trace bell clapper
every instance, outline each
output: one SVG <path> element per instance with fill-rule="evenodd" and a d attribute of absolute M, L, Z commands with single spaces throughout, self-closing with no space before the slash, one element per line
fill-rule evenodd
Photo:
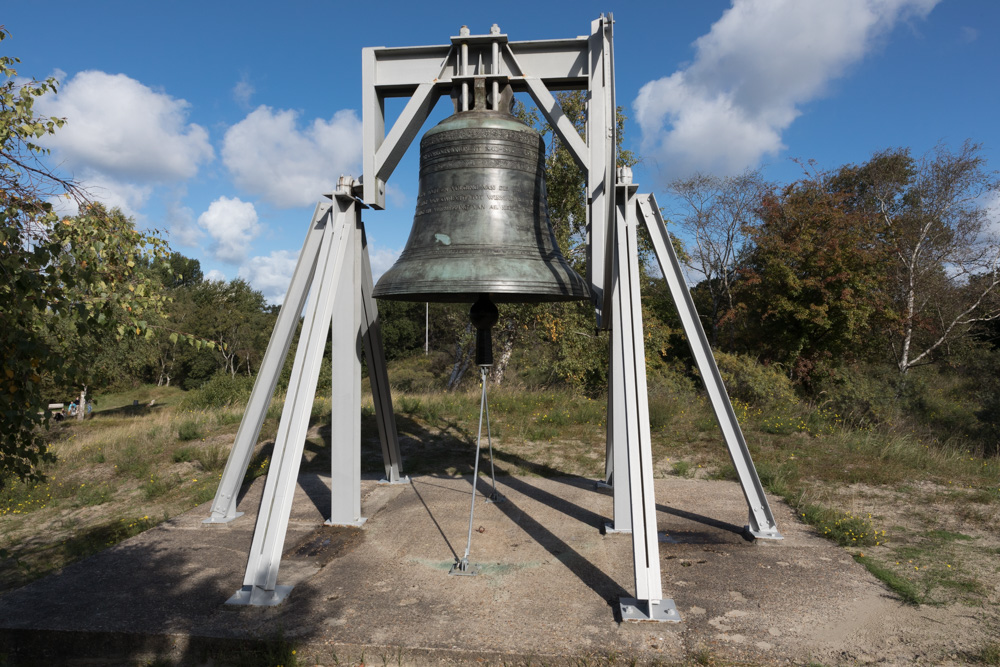
<path fill-rule="evenodd" d="M 464 555 L 450 570 L 448 574 L 471 576 L 478 575 L 478 569 L 469 564 L 469 559 L 474 521 L 475 502 L 484 418 L 486 425 L 492 485 L 492 491 L 486 501 L 496 503 L 505 500 L 496 488 L 495 468 L 493 458 L 492 441 L 489 417 L 487 384 L 489 368 L 493 366 L 492 347 L 492 328 L 499 319 L 499 311 L 487 294 L 482 294 L 470 310 L 470 321 L 476 329 L 476 362 L 479 367 L 482 391 L 478 431 L 472 483 L 472 493 L 467 543 Z"/>

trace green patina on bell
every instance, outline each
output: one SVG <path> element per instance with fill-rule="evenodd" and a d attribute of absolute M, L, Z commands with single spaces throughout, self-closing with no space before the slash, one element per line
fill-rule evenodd
<path fill-rule="evenodd" d="M 408 301 L 473 302 L 484 294 L 496 302 L 544 302 L 588 299 L 590 294 L 586 281 L 569 266 L 559 249 L 547 213 L 543 137 L 505 111 L 487 110 L 477 94 L 476 109 L 456 113 L 428 131 L 421 140 L 419 192 L 413 224 L 407 244 L 395 264 L 380 279 L 373 292 L 374 297 Z"/>

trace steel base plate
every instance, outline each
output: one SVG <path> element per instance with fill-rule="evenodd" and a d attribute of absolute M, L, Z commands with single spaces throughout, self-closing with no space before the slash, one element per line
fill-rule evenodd
<path fill-rule="evenodd" d="M 385 478 L 378 480 L 377 484 L 382 485 L 393 485 L 410 484 L 411 480 L 410 476 L 406 475 L 406 476 L 401 477 L 394 481 L 389 479 Z"/>
<path fill-rule="evenodd" d="M 273 591 L 266 590 L 257 586 L 248 585 L 243 587 L 227 600 L 225 604 L 236 606 L 275 606 L 281 603 L 288 595 L 293 587 L 285 585 L 277 585 Z"/>
<path fill-rule="evenodd" d="M 452 567 L 448 574 L 452 576 L 477 576 L 480 572 L 478 566 L 467 562 L 465 564 L 465 569 L 462 569 L 462 562 L 456 562 Z"/>
<path fill-rule="evenodd" d="M 603 527 L 603 533 L 607 535 L 608 534 L 632 534 L 632 528 L 620 529 L 616 528 L 614 523 L 610 522 L 606 522 Z"/>
<path fill-rule="evenodd" d="M 488 503 L 500 503 L 505 501 L 507 499 L 503 495 L 498 492 L 495 492 L 490 494 L 487 498 L 485 502 Z"/>
<path fill-rule="evenodd" d="M 324 525 L 331 526 L 361 527 L 367 522 L 368 518 L 361 518 L 354 521 L 348 522 L 343 522 L 330 520 L 324 521 Z"/>
<path fill-rule="evenodd" d="M 244 515 L 244 512 L 236 512 L 234 516 L 230 517 L 217 517 L 211 516 L 207 518 L 202 521 L 203 524 L 228 523 Z"/>
<path fill-rule="evenodd" d="M 756 531 L 751 529 L 750 525 L 746 525 L 744 529 L 746 533 L 757 539 L 772 540 L 782 540 L 783 536 L 776 530 L 760 530 Z"/>
<path fill-rule="evenodd" d="M 638 600 L 634 598 L 620 598 L 619 603 L 622 622 L 680 622 L 681 618 L 672 599 L 664 599 L 652 604 L 647 600 Z"/>

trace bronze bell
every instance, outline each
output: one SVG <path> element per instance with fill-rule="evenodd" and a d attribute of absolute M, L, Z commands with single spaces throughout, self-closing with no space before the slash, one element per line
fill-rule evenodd
<path fill-rule="evenodd" d="M 374 297 L 399 300 L 472 303 L 484 294 L 496 302 L 543 302 L 587 299 L 590 294 L 586 281 L 569 266 L 559 249 L 548 217 L 544 171 L 544 143 L 540 134 L 504 110 L 487 110 L 478 84 L 475 109 L 456 113 L 429 130 L 421 140 L 419 191 L 413 225 L 406 245 L 397 261 L 380 279 L 373 292 Z"/>

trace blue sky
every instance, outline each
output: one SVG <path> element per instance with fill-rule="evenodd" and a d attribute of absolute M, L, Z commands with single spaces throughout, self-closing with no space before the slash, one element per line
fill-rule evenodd
<path fill-rule="evenodd" d="M 120 206 L 142 225 L 166 231 L 174 249 L 199 260 L 212 278 L 246 278 L 273 301 L 281 301 L 315 201 L 344 173 L 361 175 L 361 48 L 446 43 L 466 23 L 474 34 L 487 32 L 494 22 L 514 41 L 583 36 L 600 13 L 614 13 L 617 98 L 630 117 L 624 144 L 643 158 L 634 175 L 642 190 L 663 193 L 669 180 L 698 170 L 723 174 L 758 166 L 773 181 L 795 180 L 802 172 L 791 159 L 814 159 L 824 168 L 867 159 L 875 150 L 908 145 L 919 156 L 941 141 L 955 149 L 967 138 L 982 143 L 991 168 L 1000 168 L 999 87 L 1000 53 L 1000 3 L 989 0 L 781 0 L 533 3 L 529 9 L 517 3 L 419 2 L 213 2 L 57 1 L 8 2 L 0 18 L 12 36 L 0 48 L 22 60 L 19 74 L 38 78 L 55 75 L 63 82 L 59 94 L 39 106 L 42 112 L 68 117 L 68 124 L 51 143 L 52 162 L 88 186 L 95 197 Z M 391 179 L 388 207 L 365 215 L 376 273 L 388 267 L 406 240 L 415 205 L 417 149 L 414 145 Z M 443 100 L 425 129 L 447 114 Z"/>

